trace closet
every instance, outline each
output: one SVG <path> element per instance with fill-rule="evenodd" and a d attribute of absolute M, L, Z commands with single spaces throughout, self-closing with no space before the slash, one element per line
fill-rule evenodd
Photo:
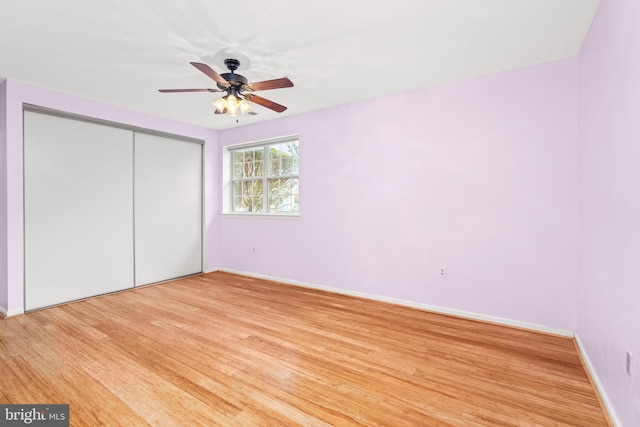
<path fill-rule="evenodd" d="M 30 310 L 202 272 L 202 141 L 143 130 L 122 125 L 25 106 L 24 117 L 24 232 L 25 254 L 25 310 Z"/>

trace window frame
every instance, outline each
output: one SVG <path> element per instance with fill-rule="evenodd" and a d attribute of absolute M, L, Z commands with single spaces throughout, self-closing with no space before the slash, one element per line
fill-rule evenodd
<path fill-rule="evenodd" d="M 223 175 L 222 180 L 222 212 L 225 216 L 258 217 L 263 218 L 267 217 L 278 218 L 295 218 L 300 217 L 300 194 L 298 191 L 298 210 L 294 212 L 269 212 L 269 180 L 288 178 L 297 178 L 299 186 L 300 178 L 300 161 L 299 150 L 300 142 L 298 134 L 279 137 L 225 146 L 223 146 L 222 161 L 223 165 L 222 170 Z M 297 142 L 298 146 L 298 168 L 297 173 L 269 176 L 270 160 L 270 147 L 291 142 Z M 237 182 L 249 182 L 252 181 L 262 181 L 262 212 L 246 212 L 234 211 L 234 184 Z M 263 158 L 262 175 L 259 177 L 250 177 L 234 178 L 234 153 L 240 151 L 261 148 L 263 151 Z"/>

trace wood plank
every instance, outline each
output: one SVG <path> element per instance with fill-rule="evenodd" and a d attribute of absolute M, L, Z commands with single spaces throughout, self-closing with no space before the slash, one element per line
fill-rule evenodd
<path fill-rule="evenodd" d="M 337 425 L 522 426 L 605 426 L 610 425 L 579 356 L 573 339 L 445 315 L 392 304 L 226 273 L 217 272 L 72 303 L 0 320 L 0 402 L 5 403 L 70 403 L 71 425 L 299 425 L 320 426 Z"/>

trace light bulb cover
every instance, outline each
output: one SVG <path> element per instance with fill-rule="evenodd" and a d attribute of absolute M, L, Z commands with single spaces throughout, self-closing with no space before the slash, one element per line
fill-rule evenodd
<path fill-rule="evenodd" d="M 211 104 L 218 110 L 218 112 L 223 113 L 225 108 L 226 102 L 226 97 L 222 97 L 220 98 Z"/>
<path fill-rule="evenodd" d="M 237 115 L 238 107 L 238 99 L 233 94 L 229 94 L 227 97 L 226 105 L 228 113 L 228 115 L 235 116 Z"/>
<path fill-rule="evenodd" d="M 244 114 L 245 114 L 251 110 L 251 105 L 243 99 L 241 99 L 238 104 L 239 107 L 243 115 Z"/>

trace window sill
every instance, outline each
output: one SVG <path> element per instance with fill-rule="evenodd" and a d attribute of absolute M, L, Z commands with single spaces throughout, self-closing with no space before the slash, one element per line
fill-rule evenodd
<path fill-rule="evenodd" d="M 300 213 L 284 214 L 279 214 L 257 213 L 223 213 L 221 216 L 231 218 L 242 218 L 265 219 L 290 220 L 295 220 L 300 219 L 301 216 Z"/>

